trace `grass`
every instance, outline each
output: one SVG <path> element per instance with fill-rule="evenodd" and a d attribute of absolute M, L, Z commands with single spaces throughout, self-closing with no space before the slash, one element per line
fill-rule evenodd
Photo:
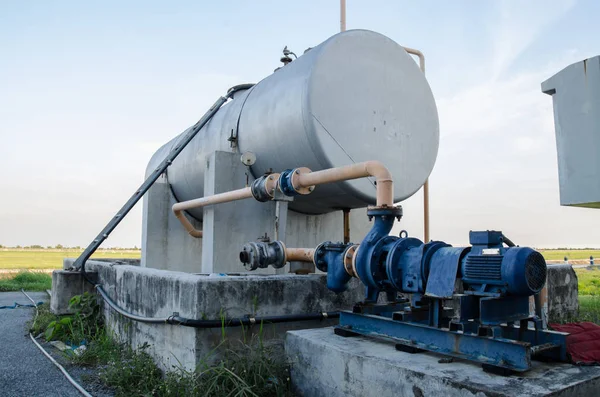
<path fill-rule="evenodd" d="M 84 250 L 68 249 L 61 250 L 55 249 L 14 249 L 0 249 L 0 269 L 57 269 L 62 268 L 63 259 L 67 257 L 78 257 Z M 100 250 L 93 254 L 91 258 L 119 258 L 123 259 L 136 258 L 140 258 L 142 252 L 138 250 Z"/>
<path fill-rule="evenodd" d="M 578 279 L 579 296 L 600 296 L 600 269 L 596 268 L 592 269 L 582 268 L 575 268 Z"/>
<path fill-rule="evenodd" d="M 554 250 L 545 250 L 541 249 L 540 251 L 546 260 L 564 260 L 564 257 L 566 257 L 570 260 L 589 260 L 589 257 L 592 256 L 600 260 L 600 250 L 586 249 L 580 249 L 564 250 L 560 249 Z"/>
<path fill-rule="evenodd" d="M 45 291 L 51 288 L 52 279 L 50 275 L 46 273 L 31 272 L 25 271 L 21 271 L 17 273 L 10 273 L 0 274 L 0 292 L 13 291 L 19 291 L 23 289 L 27 291 Z"/>
<path fill-rule="evenodd" d="M 579 296 L 579 315 L 576 321 L 586 321 L 593 322 L 600 325 L 600 296 Z"/>
<path fill-rule="evenodd" d="M 48 339 L 54 339 L 77 345 L 83 340 L 87 341 L 84 353 L 78 356 L 68 350 L 67 356 L 73 363 L 81 365 L 95 365 L 99 370 L 98 375 L 87 380 L 99 381 L 114 390 L 116 396 L 199 396 L 280 397 L 291 396 L 289 370 L 280 346 L 274 345 L 264 345 L 260 337 L 254 339 L 249 343 L 239 341 L 233 342 L 224 341 L 191 372 L 177 366 L 164 375 L 146 352 L 150 345 L 145 345 L 135 351 L 120 342 L 104 327 L 100 308 L 94 295 L 85 294 L 71 299 L 72 308 L 76 311 L 74 315 L 61 317 L 53 315 L 46 304 L 40 306 L 36 320 L 31 326 L 31 331 L 36 335 L 43 333 Z M 57 324 L 64 324 L 57 332 Z"/>

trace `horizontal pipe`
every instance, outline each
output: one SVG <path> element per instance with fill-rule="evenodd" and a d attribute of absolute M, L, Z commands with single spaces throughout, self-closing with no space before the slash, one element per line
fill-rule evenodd
<path fill-rule="evenodd" d="M 229 202 L 253 197 L 250 186 L 244 188 L 235 190 L 199 198 L 181 202 L 174 204 L 172 208 L 174 212 L 177 211 L 188 210 L 194 208 L 198 208 L 210 205 Z"/>
<path fill-rule="evenodd" d="M 311 248 L 285 248 L 285 256 L 286 262 L 305 262 L 314 263 L 314 255 L 315 249 Z"/>
<path fill-rule="evenodd" d="M 203 236 L 203 232 L 194 227 L 182 211 L 194 208 L 204 207 L 204 206 L 240 200 L 253 197 L 250 186 L 245 188 L 195 199 L 174 204 L 172 208 L 174 214 L 189 234 L 196 238 L 200 238 Z"/>
<path fill-rule="evenodd" d="M 165 324 L 178 325 L 199 328 L 216 328 L 227 327 L 250 326 L 256 324 L 269 324 L 302 321 L 319 320 L 339 318 L 339 312 L 326 312 L 302 314 L 277 315 L 254 317 L 232 318 L 227 318 L 211 320 L 192 319 L 174 315 L 169 317 L 155 318 L 141 316 L 133 314 L 119 307 L 108 295 L 100 285 L 96 285 L 96 289 L 104 300 L 113 309 L 123 316 L 138 322 L 158 324 Z"/>
<path fill-rule="evenodd" d="M 382 162 L 374 160 L 340 167 L 327 169 L 319 171 L 303 173 L 299 174 L 293 181 L 295 189 L 303 188 L 307 188 L 311 186 L 328 183 L 337 182 L 355 179 L 372 176 L 376 178 L 377 198 L 377 207 L 389 207 L 393 206 L 393 182 L 391 173 Z"/>

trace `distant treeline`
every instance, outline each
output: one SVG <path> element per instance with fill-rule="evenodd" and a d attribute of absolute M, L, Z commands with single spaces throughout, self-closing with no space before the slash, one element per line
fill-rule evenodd
<path fill-rule="evenodd" d="M 550 251 L 574 251 L 593 250 L 600 250 L 600 248 L 587 247 L 585 248 L 574 248 L 560 247 L 558 248 L 536 248 L 537 250 Z"/>
<path fill-rule="evenodd" d="M 22 249 L 27 250 L 25 249 L 38 250 L 44 249 L 61 250 L 83 250 L 83 248 L 79 246 L 75 246 L 71 247 L 60 244 L 53 246 L 32 245 L 26 246 L 16 245 L 18 246 L 5 246 L 0 243 L 0 249 Z M 136 245 L 132 248 L 124 247 L 118 247 L 98 248 L 98 250 L 111 250 L 109 251 L 121 250 L 125 251 L 140 250 Z"/>

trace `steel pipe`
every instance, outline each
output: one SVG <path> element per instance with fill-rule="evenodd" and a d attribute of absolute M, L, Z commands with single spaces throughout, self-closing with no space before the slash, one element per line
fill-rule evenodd
<path fill-rule="evenodd" d="M 424 240 L 426 243 L 430 241 L 430 233 L 429 210 L 429 184 L 427 179 L 423 186 L 423 190 L 424 198 L 423 196 L 424 210 Z M 423 74 L 425 74 L 425 59 L 424 55 L 421 51 L 407 47 L 403 47 L 406 52 L 413 55 L 417 56 L 419 60 L 419 66 Z"/>
<path fill-rule="evenodd" d="M 340 32 L 342 32 L 346 31 L 346 0 L 340 0 Z"/>
<path fill-rule="evenodd" d="M 293 188 L 301 192 L 303 188 L 308 189 L 308 193 L 312 191 L 312 186 L 323 184 L 351 180 L 370 176 L 376 178 L 376 197 L 377 207 L 393 207 L 393 182 L 391 173 L 382 162 L 374 160 L 340 167 L 327 169 L 313 172 L 307 169 L 298 169 L 296 174 L 292 178 Z"/>
<path fill-rule="evenodd" d="M 201 238 L 203 235 L 202 231 L 195 228 L 182 211 L 193 208 L 198 208 L 210 205 L 235 201 L 253 197 L 250 186 L 245 188 L 236 190 L 191 200 L 174 204 L 172 208 L 174 214 L 189 234 L 196 238 Z"/>
<path fill-rule="evenodd" d="M 286 262 L 303 262 L 314 263 L 314 257 L 315 249 L 311 248 L 285 248 L 285 256 Z"/>

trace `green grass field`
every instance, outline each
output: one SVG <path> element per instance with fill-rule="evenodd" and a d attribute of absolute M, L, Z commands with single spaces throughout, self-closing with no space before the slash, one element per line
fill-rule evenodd
<path fill-rule="evenodd" d="M 583 249 L 581 250 L 540 250 L 546 260 L 564 260 L 564 257 L 566 257 L 570 260 L 589 260 L 589 257 L 592 256 L 600 261 L 600 250 L 587 250 Z"/>
<path fill-rule="evenodd" d="M 38 250 L 26 249 L 0 249 L 0 269 L 57 269 L 62 268 L 63 258 L 76 258 L 81 254 L 82 250 L 70 250 L 42 249 Z M 95 253 L 91 258 L 140 258 L 141 254 L 140 250 L 102 250 Z"/>
<path fill-rule="evenodd" d="M 11 291 L 19 291 L 23 289 L 26 291 L 45 291 L 51 288 L 52 278 L 50 274 L 38 272 L 21 271 L 17 273 L 8 273 L 0 274 L 0 292 Z"/>

